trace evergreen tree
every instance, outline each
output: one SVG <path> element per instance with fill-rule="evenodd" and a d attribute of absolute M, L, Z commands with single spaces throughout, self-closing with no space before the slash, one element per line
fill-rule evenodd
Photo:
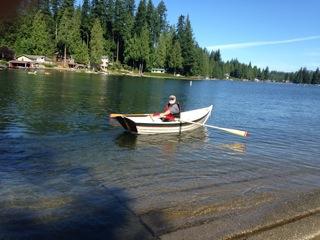
<path fill-rule="evenodd" d="M 81 26 L 81 13 L 80 9 L 79 9 L 74 12 L 74 14 L 72 20 L 73 27 L 70 31 L 70 52 L 72 55 L 75 61 L 78 63 L 88 64 L 89 63 L 89 59 L 88 48 L 85 42 L 82 41 L 81 36 L 81 30 L 80 32 Z"/>
<path fill-rule="evenodd" d="M 118 62 L 119 60 L 123 61 L 124 43 L 125 40 L 128 39 L 130 34 L 133 22 L 133 20 L 126 8 L 126 6 L 124 0 L 117 0 L 115 1 L 114 22 L 113 29 L 114 35 L 114 39 L 116 43 L 116 61 Z"/>
<path fill-rule="evenodd" d="M 269 69 L 267 66 L 263 71 L 263 80 L 268 80 L 269 78 Z"/>
<path fill-rule="evenodd" d="M 38 11 L 34 18 L 31 30 L 30 43 L 31 41 L 31 53 L 37 55 L 49 55 L 53 53 L 53 47 L 50 35 L 49 34 L 46 23 L 44 19 L 44 16 L 41 11 Z"/>
<path fill-rule="evenodd" d="M 97 19 L 99 19 L 101 26 L 103 30 L 106 30 L 106 21 L 107 23 L 106 14 L 106 5 L 104 0 L 92 0 L 91 12 L 91 16 L 94 22 Z"/>
<path fill-rule="evenodd" d="M 135 0 L 126 0 L 126 8 L 131 16 L 134 17 L 135 9 Z"/>
<path fill-rule="evenodd" d="M 90 54 L 91 65 L 95 67 L 96 68 L 98 68 L 100 63 L 101 63 L 101 57 L 103 56 L 104 52 L 104 45 L 103 30 L 100 23 L 99 19 L 96 19 L 94 22 L 91 32 L 90 49 L 91 56 Z"/>
<path fill-rule="evenodd" d="M 150 47 L 153 48 L 157 42 L 160 34 L 160 21 L 158 13 L 154 6 L 152 2 L 152 0 L 149 0 L 147 5 L 146 14 L 146 19 L 148 27 L 150 38 Z"/>
<path fill-rule="evenodd" d="M 141 75 L 145 67 L 148 63 L 150 55 L 149 38 L 149 33 L 147 27 L 148 26 L 144 26 L 138 39 L 138 56 L 139 68 L 139 72 Z"/>
<path fill-rule="evenodd" d="M 179 41 L 175 40 L 174 41 L 170 50 L 169 49 L 168 58 L 168 65 L 173 71 L 174 75 L 176 75 L 176 70 L 182 68 L 182 64 L 183 58 L 182 59 L 181 49 Z"/>
<path fill-rule="evenodd" d="M 134 33 L 138 34 L 138 36 L 141 32 L 144 25 L 145 27 L 147 24 L 147 17 L 146 4 L 146 0 L 140 0 L 135 18 L 134 26 L 133 29 Z"/>
<path fill-rule="evenodd" d="M 70 16 L 73 12 L 74 8 L 74 0 L 61 0 L 61 4 L 58 4 L 62 6 L 58 9 L 63 13 L 67 10 L 70 15 L 69 14 L 69 18 Z"/>
<path fill-rule="evenodd" d="M 303 68 L 302 72 L 303 78 L 302 82 L 306 84 L 310 84 L 312 79 L 312 76 L 309 71 L 305 68 Z"/>
<path fill-rule="evenodd" d="M 183 65 L 185 74 L 190 75 L 192 74 L 192 68 L 194 67 L 195 61 L 195 49 L 193 35 L 190 21 L 189 16 L 187 16 L 185 26 L 185 30 L 183 36 L 182 55 L 184 60 Z"/>
<path fill-rule="evenodd" d="M 320 84 L 320 72 L 318 67 L 314 73 L 313 71 L 312 79 L 311 83 L 314 84 Z"/>
<path fill-rule="evenodd" d="M 36 9 L 34 10 L 41 11 L 42 14 L 47 17 L 48 16 L 52 17 L 51 16 L 50 5 L 50 0 L 38 0 L 38 4 L 37 2 L 38 5 Z"/>
<path fill-rule="evenodd" d="M 138 66 L 136 65 L 139 59 L 139 55 L 138 53 L 139 49 L 138 45 L 139 40 L 136 34 L 133 34 L 135 35 L 126 42 L 125 55 L 125 62 L 130 65 L 134 67 L 135 68 Z"/>
<path fill-rule="evenodd" d="M 18 28 L 22 25 L 18 26 L 18 22 L 10 21 L 0 21 L 0 46 L 6 46 L 10 48 L 13 48 L 15 44 L 18 34 L 17 35 L 18 29 Z"/>
<path fill-rule="evenodd" d="M 22 54 L 31 54 L 32 50 L 31 34 L 30 29 L 32 28 L 32 24 L 34 15 L 32 14 L 29 14 L 21 16 L 20 17 L 17 23 L 17 32 L 15 38 L 14 46 L 13 47 L 17 55 Z"/>
<path fill-rule="evenodd" d="M 159 18 L 159 24 L 160 32 L 166 32 L 168 27 L 168 24 L 166 18 L 167 17 L 166 15 L 167 9 L 163 0 L 161 0 L 158 5 L 157 7 L 157 11 Z"/>
<path fill-rule="evenodd" d="M 69 31 L 73 29 L 72 16 L 70 16 L 70 10 L 66 8 L 61 18 L 59 28 L 58 26 L 58 31 L 57 36 L 58 46 L 61 46 L 63 49 L 64 62 L 64 66 L 66 66 L 67 54 L 67 52 L 70 47 L 72 43 L 72 37 Z"/>
<path fill-rule="evenodd" d="M 108 39 L 113 40 L 113 33 L 114 15 L 114 4 L 115 6 L 114 0 L 105 0 L 106 14 L 106 35 Z"/>
<path fill-rule="evenodd" d="M 53 17 L 56 22 L 57 19 L 59 10 L 61 2 L 61 0 L 51 0 L 51 8 Z"/>
<path fill-rule="evenodd" d="M 220 50 L 218 48 L 218 50 L 214 52 L 213 58 L 215 62 L 221 62 L 222 61 L 221 58 Z"/>
<path fill-rule="evenodd" d="M 82 40 L 87 44 L 87 48 L 89 46 L 90 32 L 91 26 L 90 9 L 89 0 L 84 0 L 82 5 L 81 14 L 81 25 L 80 29 L 81 35 Z"/>
<path fill-rule="evenodd" d="M 168 41 L 172 40 L 171 39 L 168 34 L 166 34 L 162 33 L 159 40 L 159 43 L 155 50 L 155 60 L 153 66 L 156 67 L 160 68 L 164 68 L 166 63 L 167 57 L 167 51 Z"/>
<path fill-rule="evenodd" d="M 201 75 L 207 77 L 211 76 L 210 75 L 209 59 L 209 55 L 206 49 L 203 49 L 201 52 L 202 58 L 202 62 L 203 64 L 201 66 Z"/>

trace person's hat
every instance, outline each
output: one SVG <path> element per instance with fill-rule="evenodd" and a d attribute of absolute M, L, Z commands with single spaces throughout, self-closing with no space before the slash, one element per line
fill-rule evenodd
<path fill-rule="evenodd" d="M 174 95 L 170 95 L 169 98 L 169 102 L 170 104 L 174 104 L 176 101 L 176 97 Z"/>

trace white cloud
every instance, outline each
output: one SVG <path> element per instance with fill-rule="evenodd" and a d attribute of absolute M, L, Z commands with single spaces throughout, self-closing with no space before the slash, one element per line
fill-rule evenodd
<path fill-rule="evenodd" d="M 298 38 L 291 39 L 285 40 L 267 41 L 247 42 L 239 43 L 227 44 L 208 46 L 207 49 L 210 50 L 216 50 L 221 49 L 219 50 L 226 49 L 232 49 L 247 48 L 261 46 L 273 45 L 286 44 L 298 42 L 308 41 L 313 40 L 320 39 L 320 35 L 316 35 L 318 36 L 313 36 Z"/>

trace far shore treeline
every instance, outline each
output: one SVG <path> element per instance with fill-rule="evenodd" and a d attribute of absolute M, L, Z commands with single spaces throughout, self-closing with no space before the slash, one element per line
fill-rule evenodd
<path fill-rule="evenodd" d="M 303 67 L 297 72 L 290 73 L 270 71 L 268 67 L 261 69 L 251 64 L 243 64 L 236 59 L 229 61 L 222 61 L 220 51 L 210 51 L 199 46 L 194 36 L 189 16 L 180 16 L 175 25 L 170 26 L 166 20 L 167 9 L 164 1 L 160 1 L 156 7 L 151 0 L 141 0 L 136 8 L 134 0 L 83 0 L 78 7 L 74 0 L 28 0 L 22 2 L 16 7 L 17 17 L 2 19 L 0 23 L 0 58 L 7 61 L 11 52 L 16 56 L 22 54 L 45 55 L 49 57 L 58 56 L 64 59 L 70 56 L 78 63 L 98 67 L 102 56 L 108 56 L 113 63 L 113 68 L 144 71 L 149 71 L 153 68 L 164 68 L 169 73 L 187 76 L 197 76 L 222 79 L 229 78 L 256 80 L 272 80 L 286 82 L 320 84 L 320 75 L 319 68 L 312 72 Z"/>

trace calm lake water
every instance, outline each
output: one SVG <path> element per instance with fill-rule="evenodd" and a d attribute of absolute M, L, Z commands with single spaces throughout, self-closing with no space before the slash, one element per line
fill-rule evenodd
<path fill-rule="evenodd" d="M 151 239 L 158 236 L 164 239 L 203 239 L 238 238 L 244 232 L 258 231 L 279 221 L 286 222 L 319 208 L 320 176 L 320 86 L 226 81 L 197 81 L 173 80 L 96 75 L 53 71 L 48 76 L 41 72 L 33 76 L 23 71 L 0 71 L 0 239 Z M 177 135 L 132 136 L 107 118 L 110 113 L 140 113 L 159 112 L 170 94 L 176 95 L 185 111 L 214 104 L 214 111 L 207 123 L 217 126 L 247 130 L 251 133 L 248 139 L 205 128 Z"/>

